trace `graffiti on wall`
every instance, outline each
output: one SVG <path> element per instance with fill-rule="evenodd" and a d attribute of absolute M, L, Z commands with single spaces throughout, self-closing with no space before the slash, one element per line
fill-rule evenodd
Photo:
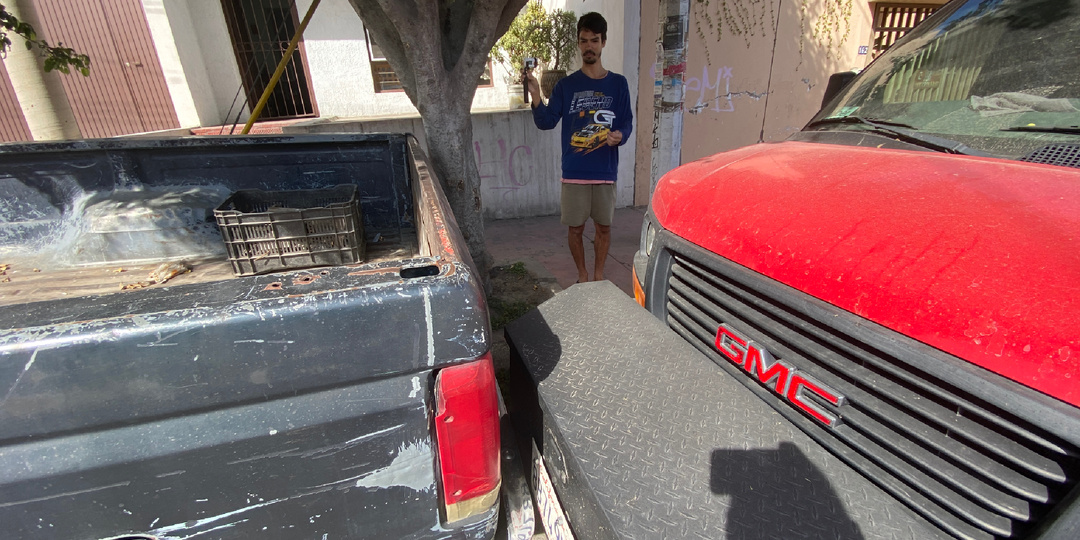
<path fill-rule="evenodd" d="M 483 145 L 478 141 L 474 141 L 474 147 L 481 185 L 494 192 L 502 192 L 504 201 L 508 199 L 513 193 L 527 186 L 533 170 L 533 164 L 531 159 L 533 152 L 531 147 L 527 145 L 518 145 L 508 150 L 509 145 L 505 139 L 499 138 L 494 145 L 490 144 Z"/>
<path fill-rule="evenodd" d="M 730 83 L 733 76 L 732 67 L 722 67 L 716 68 L 716 76 L 712 79 L 710 71 L 711 66 L 706 65 L 703 69 L 701 78 L 693 77 L 686 78 L 686 102 L 695 104 L 687 109 L 692 114 L 698 114 L 705 110 L 711 110 L 715 112 L 734 112 L 735 108 L 730 89 Z M 696 102 L 693 98 L 696 92 Z"/>

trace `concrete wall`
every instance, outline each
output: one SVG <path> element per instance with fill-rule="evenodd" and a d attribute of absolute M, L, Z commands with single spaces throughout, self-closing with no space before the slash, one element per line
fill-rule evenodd
<path fill-rule="evenodd" d="M 558 130 L 542 131 L 536 128 L 529 110 L 515 110 L 473 114 L 474 143 L 473 152 L 480 175 L 485 219 L 514 218 L 557 214 L 559 210 L 561 147 Z M 402 132 L 414 134 L 426 150 L 422 121 L 417 117 L 403 117 L 394 119 L 348 121 L 323 119 L 300 123 L 283 128 L 286 133 L 328 133 L 351 132 L 359 133 Z"/>
<path fill-rule="evenodd" d="M 181 127 L 195 127 L 201 125 L 201 119 L 198 113 L 198 108 L 179 55 L 176 38 L 173 33 L 163 0 L 143 0 L 143 7 L 156 51 L 179 123 Z M 200 70 L 201 74 L 205 74 L 205 70 Z"/>
<path fill-rule="evenodd" d="M 843 45 L 827 45 L 811 34 L 824 9 L 826 0 L 809 0 L 803 13 L 801 2 L 776 0 L 745 4 L 741 24 L 752 23 L 753 31 L 738 36 L 728 24 L 722 23 L 721 2 L 702 3 L 691 0 L 684 85 L 685 95 L 681 143 L 681 164 L 719 152 L 759 142 L 780 141 L 802 128 L 818 110 L 829 77 L 832 73 L 865 67 L 871 60 L 870 54 L 860 54 L 860 46 L 870 46 L 872 38 L 872 3 L 853 1 L 851 14 L 847 19 L 848 35 Z M 638 92 L 652 91 L 656 58 L 655 47 L 659 40 L 657 25 L 659 6 L 646 2 L 641 5 L 641 49 L 639 57 L 642 76 Z M 647 201 L 648 187 L 640 184 L 649 172 L 647 154 L 652 152 L 652 142 L 639 141 L 637 203 Z M 639 100 L 639 118 L 652 112 L 652 105 L 646 100 Z M 937 0 L 895 0 L 899 3 L 945 3 Z M 720 33 L 709 27 L 710 21 L 721 28 Z M 844 30 L 842 23 L 835 34 L 838 39 Z M 641 128 L 643 137 L 648 128 Z"/>
<path fill-rule="evenodd" d="M 212 126 L 234 120 L 237 112 L 241 112 L 241 122 L 247 118 L 247 109 L 242 107 L 244 94 L 236 95 L 242 83 L 219 0 L 142 0 L 149 19 L 152 13 L 151 27 L 171 91 L 174 83 L 170 77 L 176 78 L 183 75 L 199 125 Z M 162 8 L 172 40 L 172 46 L 160 43 L 169 35 L 161 30 L 160 19 Z M 189 104 L 174 99 L 183 126 L 191 114 L 188 110 L 181 117 L 181 110 Z M 161 55 L 162 48 L 172 48 L 176 52 Z"/>
<path fill-rule="evenodd" d="M 729 31 L 718 40 L 704 27 L 705 40 L 698 32 L 698 25 L 704 24 L 700 7 L 691 10 L 690 35 L 685 83 L 685 111 L 682 141 L 682 163 L 688 162 L 716 152 L 762 141 L 779 141 L 799 130 L 818 109 L 829 75 L 836 72 L 864 66 L 865 58 L 858 56 L 859 36 L 869 36 L 869 5 L 861 2 L 853 2 L 852 31 L 843 47 L 826 47 L 802 29 L 799 3 L 772 0 L 770 5 L 756 5 L 756 15 L 765 27 L 754 36 L 735 36 Z M 811 28 L 821 10 L 821 1 L 813 1 L 807 11 L 805 25 Z"/>

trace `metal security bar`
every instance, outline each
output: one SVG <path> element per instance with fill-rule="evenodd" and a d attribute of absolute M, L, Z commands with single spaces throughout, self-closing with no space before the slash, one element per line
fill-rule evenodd
<path fill-rule="evenodd" d="M 909 31 L 940 8 L 940 5 L 924 4 L 902 4 L 876 3 L 875 8 L 873 27 L 873 44 L 872 53 L 874 57 L 878 56 Z"/>
<path fill-rule="evenodd" d="M 289 47 L 289 43 L 299 23 L 295 7 L 290 0 L 221 0 L 229 33 L 233 43 L 248 103 L 253 107 L 267 86 L 279 62 Z M 313 93 L 304 59 L 302 42 L 300 48 L 294 51 L 291 59 L 261 114 L 261 119 L 305 117 L 318 114 L 311 97 Z"/>

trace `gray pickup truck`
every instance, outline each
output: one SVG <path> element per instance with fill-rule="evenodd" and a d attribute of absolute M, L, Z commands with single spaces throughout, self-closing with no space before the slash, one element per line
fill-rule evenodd
<path fill-rule="evenodd" d="M 331 135 L 325 136 L 101 140 L 0 146 L 0 536 L 7 538 L 90 539 L 113 538 L 490 538 L 495 534 L 500 506 L 499 401 L 491 364 L 486 303 L 472 263 L 440 187 L 415 140 L 407 135 Z M 239 192 L 295 193 L 332 190 L 346 185 L 357 211 L 351 259 L 313 241 L 303 246 L 311 260 L 296 262 L 286 245 L 275 253 L 227 250 L 220 231 L 226 199 Z M 261 209 L 273 222 L 290 205 L 287 201 Z M 318 226 L 296 234 L 318 236 Z M 248 229 L 236 241 L 252 243 Z"/>

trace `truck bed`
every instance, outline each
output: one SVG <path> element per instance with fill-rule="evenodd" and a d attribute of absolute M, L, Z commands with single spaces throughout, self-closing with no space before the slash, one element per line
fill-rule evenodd
<path fill-rule="evenodd" d="M 316 190 L 344 184 L 356 184 L 367 247 L 362 264 L 376 264 L 425 255 L 424 231 L 418 231 L 416 196 L 405 135 L 365 136 L 334 135 L 309 137 L 218 137 L 145 140 L 97 140 L 57 143 L 0 145 L 0 282 L 0 306 L 118 293 L 131 294 L 141 290 L 234 279 L 224 242 L 214 221 L 213 210 L 237 190 Z M 178 264 L 179 273 L 166 281 L 149 279 L 148 275 L 164 263 Z"/>
<path fill-rule="evenodd" d="M 6 268 L 0 276 L 0 307 L 26 303 L 96 295 L 132 293 L 139 290 L 234 279 L 232 264 L 223 256 L 182 261 L 188 269 L 162 283 L 156 283 L 147 277 L 165 262 L 129 265 L 121 264 L 78 267 L 65 267 L 16 258 L 0 259 L 0 268 Z M 416 257 L 418 247 L 416 233 L 405 231 L 399 235 L 379 235 L 379 242 L 368 241 L 364 263 L 350 266 L 359 268 L 368 265 Z M 320 272 L 316 268 L 293 272 Z"/>

